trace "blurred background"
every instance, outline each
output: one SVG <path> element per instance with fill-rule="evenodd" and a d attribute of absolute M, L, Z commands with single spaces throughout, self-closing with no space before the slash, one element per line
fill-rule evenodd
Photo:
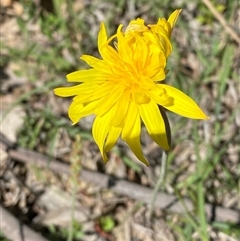
<path fill-rule="evenodd" d="M 1 57 L 0 61 L 1 87 L 0 101 L 1 105 L 1 204 L 6 212 L 2 217 L 1 240 L 13 240 L 10 232 L 4 228 L 10 214 L 38 235 L 34 240 L 41 240 L 43 236 L 48 240 L 107 240 L 127 241 L 176 240 L 240 240 L 240 105 L 240 14 L 239 1 L 215 0 L 154 0 L 150 1 L 138 0 L 31 0 L 14 1 L 10 0 L 1 0 Z M 156 202 L 152 202 L 152 196 L 145 190 L 156 190 L 156 184 L 160 177 L 162 152 L 146 133 L 144 127 L 142 133 L 142 143 L 144 152 L 150 163 L 149 167 L 143 166 L 133 155 L 126 145 L 120 140 L 109 155 L 109 162 L 105 166 L 91 135 L 92 116 L 83 119 L 73 127 L 66 113 L 72 98 L 60 98 L 54 95 L 53 88 L 61 86 L 68 86 L 65 76 L 70 72 L 88 67 L 78 58 L 83 54 L 88 54 L 98 57 L 97 38 L 100 23 L 104 21 L 109 35 L 115 32 L 119 24 L 126 26 L 133 19 L 140 17 L 147 23 L 156 23 L 159 17 L 167 18 L 177 8 L 183 8 L 172 35 L 173 51 L 168 60 L 169 73 L 165 82 L 180 89 L 194 99 L 211 119 L 207 121 L 190 120 L 167 112 L 172 132 L 172 149 L 168 155 L 166 172 L 164 181 L 159 189 L 160 193 Z M 57 168 L 54 172 L 50 167 L 51 162 L 63 164 L 72 171 L 64 174 Z M 174 199 L 180 205 L 173 210 L 170 201 Z M 120 188 L 115 188 L 119 180 L 126 181 Z M 37 165 L 40 159 L 45 162 L 44 168 Z M 137 185 L 135 190 L 128 189 L 132 183 Z M 21 151 L 25 151 L 25 157 L 20 156 Z M 92 170 L 82 175 L 78 172 Z M 133 192 L 141 193 L 134 197 Z M 169 198 L 168 202 L 162 197 Z"/>

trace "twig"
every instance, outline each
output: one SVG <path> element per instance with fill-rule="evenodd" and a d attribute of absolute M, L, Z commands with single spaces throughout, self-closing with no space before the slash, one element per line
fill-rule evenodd
<path fill-rule="evenodd" d="M 228 34 L 240 45 L 240 38 L 236 32 L 231 28 L 224 18 L 221 13 L 220 14 L 209 0 L 202 0 L 202 1 L 208 8 L 212 13 L 214 16 L 220 23 Z"/>
<path fill-rule="evenodd" d="M 133 199 L 139 200 L 141 202 L 149 205 L 151 200 L 150 198 L 154 191 L 150 188 L 142 186 L 138 184 L 133 183 L 126 180 L 117 179 L 102 173 L 97 172 L 88 170 L 82 168 L 79 179 L 99 186 L 103 188 L 108 188 L 113 191 L 119 194 L 127 196 Z M 69 175 L 71 174 L 70 170 L 69 165 L 35 152 L 21 148 L 17 148 L 13 149 L 10 148 L 8 151 L 9 156 L 15 160 L 28 164 L 33 165 L 40 167 L 47 168 L 58 173 L 63 173 Z M 226 208 L 212 204 L 207 203 L 205 206 L 205 210 L 208 220 L 223 221 L 227 221 L 236 223 L 240 223 L 240 210 L 234 210 Z M 185 209 L 181 203 L 178 198 L 173 195 L 167 194 L 162 192 L 158 192 L 156 198 L 155 204 L 155 208 L 166 210 L 173 212 L 180 213 L 184 213 Z M 189 211 L 193 211 L 193 205 L 189 198 L 184 198 L 182 200 Z"/>
<path fill-rule="evenodd" d="M 19 222 L 20 221 L 13 216 L 13 215 L 0 205 L 0 211 L 1 227 L 1 231 L 8 239 L 16 241 L 49 241 L 40 235 L 42 234 L 39 234 L 34 231 L 27 226 Z"/>

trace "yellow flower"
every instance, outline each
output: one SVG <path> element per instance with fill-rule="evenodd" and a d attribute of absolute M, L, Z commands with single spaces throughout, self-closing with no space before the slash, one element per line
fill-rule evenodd
<path fill-rule="evenodd" d="M 89 55 L 84 55 L 80 58 L 93 68 L 86 70 L 80 70 L 66 75 L 69 82 L 79 82 L 80 84 L 70 87 L 55 88 L 55 94 L 64 97 L 75 96 L 68 110 L 69 116 L 74 125 L 83 117 L 93 114 L 96 116 L 93 124 L 92 133 L 102 155 L 104 162 L 108 160 L 106 153 L 112 149 L 121 134 L 121 137 L 129 146 L 138 159 L 147 165 L 149 164 L 142 152 L 140 140 L 141 128 L 141 121 L 144 123 L 149 134 L 155 142 L 165 150 L 170 150 L 170 137 L 168 134 L 167 120 L 163 111 L 163 107 L 182 116 L 195 119 L 206 119 L 208 118 L 192 99 L 179 90 L 171 86 L 161 83 L 165 78 L 167 71 L 165 70 L 167 58 L 170 54 L 172 50 L 170 39 L 175 23 L 181 10 L 175 10 L 167 20 L 161 17 L 155 25 L 145 25 L 143 19 L 132 20 L 124 32 L 121 24 L 118 28 L 116 34 L 108 38 L 104 24 L 101 24 L 98 39 L 98 47 L 102 60 Z"/>

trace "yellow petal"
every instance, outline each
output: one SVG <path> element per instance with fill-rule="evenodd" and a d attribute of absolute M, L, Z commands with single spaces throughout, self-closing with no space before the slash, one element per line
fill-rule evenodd
<path fill-rule="evenodd" d="M 111 66 L 109 66 L 109 64 L 104 60 L 99 59 L 89 55 L 82 55 L 81 58 L 83 60 L 89 65 L 95 69 L 96 70 L 100 72 L 106 73 L 108 74 L 112 74 Z"/>
<path fill-rule="evenodd" d="M 168 21 L 170 24 L 172 29 L 173 29 L 180 13 L 181 13 L 182 9 L 178 9 L 176 10 L 169 16 Z"/>
<path fill-rule="evenodd" d="M 145 26 L 144 21 L 144 20 L 139 18 L 135 20 L 132 20 L 127 27 L 125 31 L 126 36 L 127 36 L 132 33 L 139 32 L 149 31 L 148 30 L 147 26 Z"/>
<path fill-rule="evenodd" d="M 161 87 L 166 90 L 167 94 L 174 99 L 171 105 L 163 105 L 165 108 L 173 112 L 183 116 L 186 117 L 194 119 L 209 119 L 209 117 L 205 115 L 205 114 L 196 103 L 195 101 L 181 91 L 171 86 L 163 84 L 161 84 Z"/>
<path fill-rule="evenodd" d="M 156 34 L 157 33 L 151 32 L 144 32 L 143 34 L 146 39 L 152 44 L 154 44 L 150 47 L 154 47 L 153 46 L 156 48 L 157 46 L 158 48 L 153 52 L 157 51 L 155 52 L 159 52 L 159 48 L 158 46 L 159 44 L 158 38 Z"/>
<path fill-rule="evenodd" d="M 54 91 L 55 95 L 57 95 L 63 97 L 67 97 L 77 95 L 84 93 L 85 94 L 90 93 L 94 90 L 96 89 L 97 85 L 96 83 L 92 82 L 89 84 L 88 82 L 87 84 L 85 83 L 74 86 L 68 87 L 63 87 L 55 88 Z"/>
<path fill-rule="evenodd" d="M 105 25 L 102 23 L 101 22 L 100 29 L 98 36 L 98 48 L 99 52 L 104 60 L 105 60 L 111 63 L 111 62 L 116 63 L 119 58 L 116 51 L 109 45 L 108 44 L 107 34 L 106 32 Z"/>
<path fill-rule="evenodd" d="M 163 69 L 158 69 L 157 73 L 156 73 L 152 76 L 151 77 L 152 80 L 158 82 L 156 81 L 161 81 L 165 79 L 166 78 L 166 74 L 164 69 L 162 68 Z"/>
<path fill-rule="evenodd" d="M 158 84 L 156 84 L 156 87 L 146 92 L 147 96 L 149 96 L 156 104 L 157 102 L 157 104 L 162 106 L 171 104 L 173 102 L 173 98 L 168 96 L 167 91 L 160 87 L 162 86 Z"/>
<path fill-rule="evenodd" d="M 156 86 L 155 82 L 151 79 L 148 77 L 143 75 L 139 75 L 138 78 L 139 85 L 140 85 L 142 90 L 154 89 Z"/>
<path fill-rule="evenodd" d="M 98 36 L 98 48 L 101 49 L 101 47 L 107 43 L 107 35 L 104 23 L 101 23 L 100 28 L 100 30 Z"/>
<path fill-rule="evenodd" d="M 83 105 L 81 104 L 75 104 L 77 103 L 73 101 L 70 105 L 68 111 L 69 118 L 71 119 L 73 125 L 77 123 L 80 119 L 80 114 L 79 114 L 83 107 Z"/>
<path fill-rule="evenodd" d="M 163 18 L 159 18 L 157 24 L 152 26 L 152 29 L 160 33 L 163 32 L 169 37 L 170 37 L 171 30 L 171 26 L 169 22 L 165 20 L 167 19 Z"/>
<path fill-rule="evenodd" d="M 148 161 L 147 161 L 142 152 L 140 140 L 141 126 L 141 122 L 138 109 L 138 105 L 134 102 L 136 101 L 131 101 L 129 104 L 128 114 L 126 115 L 125 124 L 123 127 L 122 132 L 122 138 L 129 146 L 138 159 L 145 164 L 148 165 Z"/>
<path fill-rule="evenodd" d="M 126 137 L 126 143 L 128 144 L 132 151 L 138 159 L 146 165 L 148 166 L 149 164 L 145 157 L 144 157 L 141 146 L 140 140 L 141 126 L 141 122 L 139 114 L 138 114 L 132 129 L 130 131 Z M 127 122 L 126 125 L 128 124 Z"/>
<path fill-rule="evenodd" d="M 68 115 L 72 122 L 74 122 L 71 124 L 75 125 L 78 121 L 79 123 L 80 119 L 86 116 L 93 114 L 95 107 L 97 103 L 96 102 L 92 102 L 85 106 L 81 105 L 82 104 L 77 104 L 73 101 L 69 107 L 68 111 Z"/>
<path fill-rule="evenodd" d="M 168 33 L 163 32 L 165 31 L 161 31 L 157 34 L 158 38 L 158 44 L 163 51 L 165 55 L 166 59 L 169 56 L 172 51 L 172 45 L 170 41 Z"/>
<path fill-rule="evenodd" d="M 93 95 L 89 98 L 89 102 L 90 101 L 102 98 L 105 96 L 109 95 L 112 91 L 114 88 L 116 86 L 111 83 L 107 81 L 101 85 L 98 85 L 98 86 L 94 91 L 92 94 Z"/>
<path fill-rule="evenodd" d="M 132 129 L 135 123 L 137 116 L 139 116 L 138 106 L 135 101 L 130 101 L 128 111 L 126 115 L 125 124 L 123 128 L 122 135 L 122 139 L 125 140 L 127 136 L 128 136 Z"/>
<path fill-rule="evenodd" d="M 108 93 L 110 94 L 104 97 L 100 100 L 99 99 L 98 105 L 97 105 L 95 110 L 95 114 L 100 116 L 104 114 L 109 111 L 112 107 L 119 99 L 123 93 L 125 88 L 125 87 L 120 84 L 121 85 L 115 85 L 111 92 Z"/>
<path fill-rule="evenodd" d="M 119 137 L 121 133 L 122 129 L 121 127 L 117 127 L 111 126 L 111 128 L 107 137 L 104 149 L 104 152 L 108 152 L 112 149 Z"/>
<path fill-rule="evenodd" d="M 118 53 L 121 59 L 126 63 L 129 68 L 137 74 L 138 72 L 135 65 L 133 61 L 133 56 L 132 49 L 131 49 L 129 44 L 121 31 L 122 27 L 122 25 L 121 24 L 118 28 L 117 32 L 118 46 Z M 123 66 L 122 66 L 123 68 L 125 67 Z M 121 70 L 124 71 L 124 69 Z"/>
<path fill-rule="evenodd" d="M 153 101 L 151 101 L 147 104 L 145 104 L 139 105 L 139 109 L 140 115 L 145 125 L 148 132 L 154 141 L 165 150 L 169 150 L 170 148 L 169 142 L 167 137 L 167 133 L 164 121 L 157 104 Z"/>
<path fill-rule="evenodd" d="M 164 69 L 166 66 L 166 59 L 164 54 L 162 51 L 158 53 L 160 54 L 152 54 L 150 58 L 149 56 L 148 62 L 148 66 L 147 64 L 145 71 L 147 77 L 148 76 L 154 81 L 160 81 L 164 79 L 166 75 Z"/>
<path fill-rule="evenodd" d="M 92 134 L 94 139 L 98 146 L 104 161 L 105 162 L 107 162 L 108 159 L 106 154 L 104 150 L 104 146 L 106 138 L 110 130 L 110 128 L 109 124 L 111 120 L 112 116 L 111 110 L 104 115 L 100 117 L 101 116 L 97 116 L 94 121 L 92 129 Z"/>
<path fill-rule="evenodd" d="M 153 30 L 150 32 L 145 32 L 144 35 L 152 44 L 156 49 L 156 52 L 163 51 L 165 57 L 168 57 L 172 50 L 172 46 L 167 32 L 163 29 L 155 29 L 157 30 Z"/>
<path fill-rule="evenodd" d="M 136 46 L 134 50 L 133 55 L 134 62 L 138 70 L 138 71 L 142 71 L 145 67 L 146 62 L 148 59 L 148 55 L 149 51 L 146 45 L 147 45 L 146 41 L 141 37 L 139 36 L 135 36 Z"/>
<path fill-rule="evenodd" d="M 115 68 L 115 64 L 118 63 L 120 65 L 122 65 L 123 62 L 122 61 L 119 57 L 118 53 L 116 51 L 112 46 L 106 44 L 104 45 L 99 50 L 99 51 L 102 57 L 105 61 L 107 61 L 110 66 L 114 66 Z"/>
<path fill-rule="evenodd" d="M 113 118 L 110 124 L 116 127 L 121 125 L 123 123 L 123 119 L 124 119 L 128 111 L 129 103 L 131 92 L 129 89 L 127 90 L 125 90 L 123 94 L 121 96 L 117 102 L 114 107 L 115 111 L 114 117 Z"/>
<path fill-rule="evenodd" d="M 90 101 L 91 101 L 90 97 L 91 99 L 91 92 L 89 95 L 88 93 L 86 94 L 83 93 L 83 94 L 75 96 L 73 99 L 73 101 L 77 104 L 84 104 L 89 102 Z"/>
<path fill-rule="evenodd" d="M 93 69 L 90 69 L 86 70 L 79 70 L 71 73 L 66 76 L 68 81 L 71 82 L 79 82 L 96 81 L 102 81 L 106 80 L 106 74 L 103 73 L 103 72 Z"/>
<path fill-rule="evenodd" d="M 69 107 L 68 112 L 69 117 L 73 123 L 71 124 L 75 124 L 83 117 L 93 114 L 94 110 L 96 107 L 97 101 L 90 102 L 90 103 L 85 106 L 76 102 L 77 101 L 73 101 Z"/>

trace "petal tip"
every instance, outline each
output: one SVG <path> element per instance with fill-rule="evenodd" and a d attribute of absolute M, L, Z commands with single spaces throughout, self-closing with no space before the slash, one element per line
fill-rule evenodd
<path fill-rule="evenodd" d="M 147 163 L 143 163 L 148 167 L 149 165 L 148 161 Z"/>
<path fill-rule="evenodd" d="M 59 88 L 55 88 L 53 91 L 56 96 L 64 97 L 64 94 L 62 90 L 63 90 L 63 87 L 57 87 Z"/>

